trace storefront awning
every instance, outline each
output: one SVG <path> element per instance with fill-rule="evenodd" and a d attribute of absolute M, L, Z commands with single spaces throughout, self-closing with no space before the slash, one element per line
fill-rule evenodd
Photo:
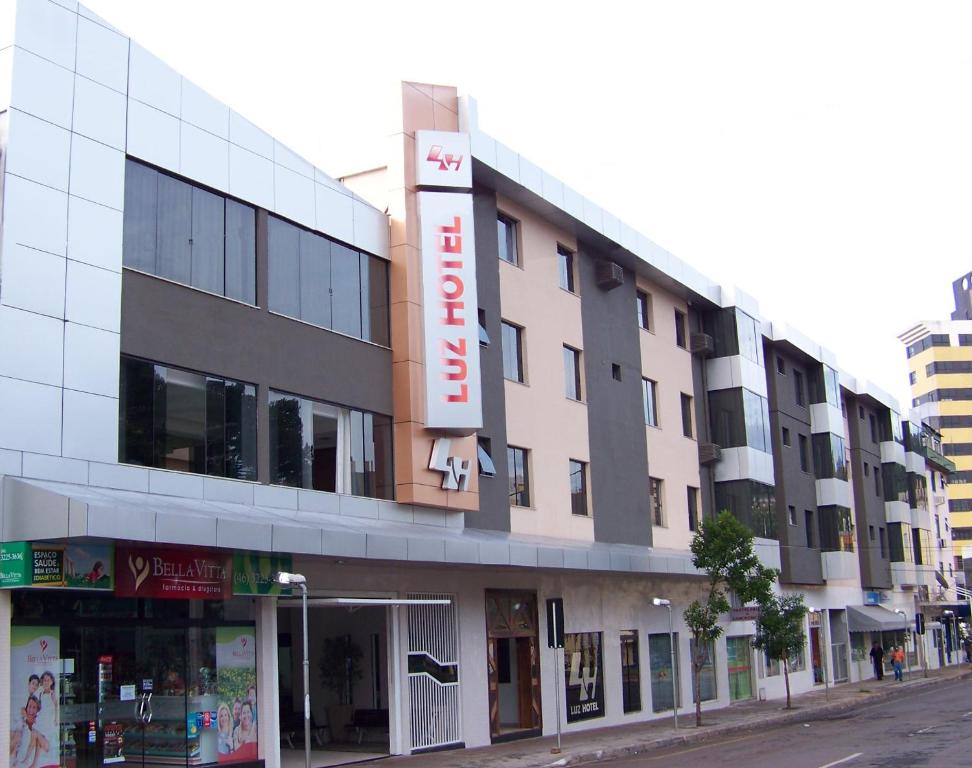
<path fill-rule="evenodd" d="M 535 536 L 463 528 L 462 515 L 380 500 L 152 471 L 166 493 L 1 476 L 0 541 L 49 541 L 81 538 L 221 548 L 246 551 L 423 563 L 446 563 L 567 570 L 654 574 L 685 577 L 700 576 L 688 553 L 634 545 L 576 541 L 549 536 Z"/>
<path fill-rule="evenodd" d="M 850 632 L 868 632 L 901 631 L 909 628 L 909 623 L 906 617 L 879 606 L 847 606 L 848 627 Z"/>

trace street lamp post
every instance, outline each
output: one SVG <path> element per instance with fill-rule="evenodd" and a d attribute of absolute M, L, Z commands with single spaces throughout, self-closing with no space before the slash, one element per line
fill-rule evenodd
<path fill-rule="evenodd" d="M 951 664 L 951 650 L 955 635 L 955 629 L 954 622 L 955 614 L 951 609 L 942 610 L 942 617 L 945 621 L 944 623 L 948 628 L 944 635 L 943 640 L 945 644 L 945 649 L 947 657 L 947 662 Z"/>
<path fill-rule="evenodd" d="M 671 654 L 672 674 L 673 712 L 674 722 L 674 726 L 677 731 L 678 727 L 678 693 L 676 651 L 674 640 L 672 609 L 671 601 L 669 599 L 654 597 L 651 603 L 657 607 L 665 607 L 668 609 L 669 623 L 669 634 Z"/>
<path fill-rule="evenodd" d="M 306 580 L 303 575 L 294 573 L 280 572 L 274 575 L 274 581 L 283 586 L 299 586 L 301 590 L 302 602 L 303 661 L 304 716 L 305 768 L 311 768 L 311 718 L 309 684 L 309 652 L 307 591 Z"/>

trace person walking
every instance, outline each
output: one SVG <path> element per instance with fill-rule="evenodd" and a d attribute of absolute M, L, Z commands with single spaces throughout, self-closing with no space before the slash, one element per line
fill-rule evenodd
<path fill-rule="evenodd" d="M 878 641 L 874 641 L 869 655 L 872 661 L 874 671 L 874 675 L 877 680 L 883 680 L 883 659 L 885 654 L 884 650 Z"/>
<path fill-rule="evenodd" d="M 896 646 L 893 650 L 891 656 L 893 664 L 894 674 L 896 681 L 903 681 L 903 667 L 905 656 L 902 646 Z"/>

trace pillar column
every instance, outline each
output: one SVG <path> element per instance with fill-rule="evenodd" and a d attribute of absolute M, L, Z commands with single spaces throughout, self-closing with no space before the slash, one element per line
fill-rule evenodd
<path fill-rule="evenodd" d="M 280 768 L 279 682 L 278 665 L 277 620 L 277 597 L 258 597 L 255 609 L 256 617 L 257 673 L 259 755 L 265 762 L 265 768 Z M 4 712 L 0 702 L 0 715 Z M 0 722 L 8 722 L 9 718 Z"/>

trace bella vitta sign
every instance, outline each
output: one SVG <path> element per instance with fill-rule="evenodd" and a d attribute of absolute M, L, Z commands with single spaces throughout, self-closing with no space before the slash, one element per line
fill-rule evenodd
<path fill-rule="evenodd" d="M 426 427 L 468 434 L 482 427 L 481 391 L 479 355 L 478 308 L 472 198 L 468 192 L 420 191 L 418 195 L 421 234 L 424 331 L 425 345 Z M 418 131 L 417 136 L 417 181 L 419 185 L 467 189 L 471 186 L 471 161 L 468 135 L 448 132 Z"/>

